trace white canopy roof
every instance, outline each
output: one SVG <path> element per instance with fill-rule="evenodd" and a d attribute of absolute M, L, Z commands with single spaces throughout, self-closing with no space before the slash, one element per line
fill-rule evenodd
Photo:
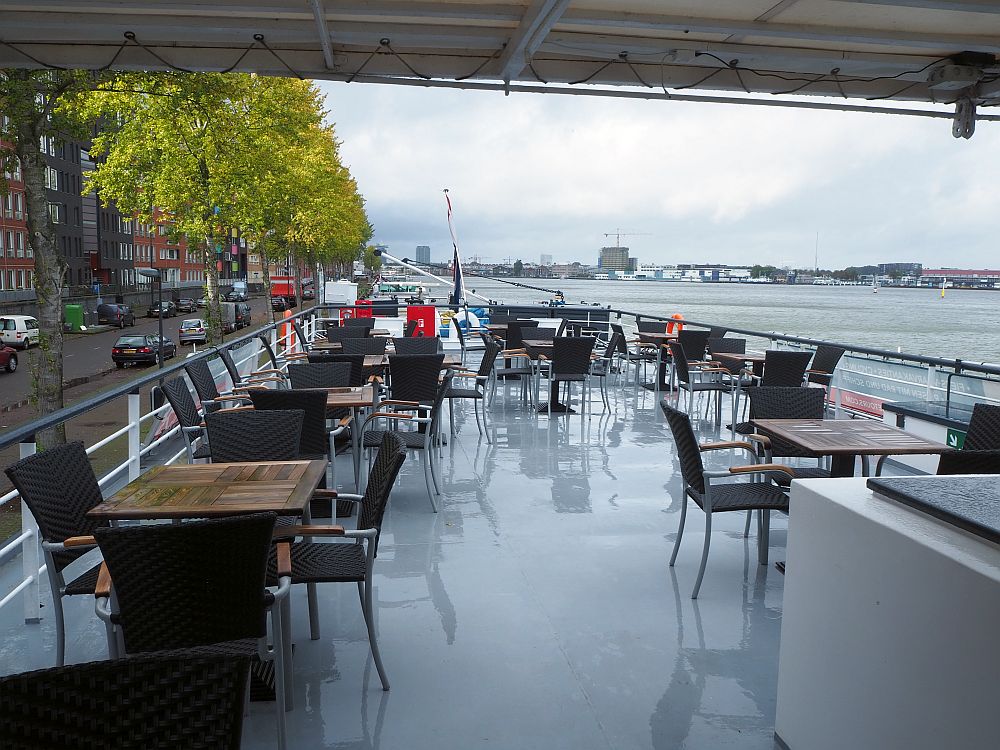
<path fill-rule="evenodd" d="M 983 0 L 437 0 L 432 2 L 387 0 L 225 0 L 208 3 L 154 0 L 0 0 L 0 66 L 57 66 L 162 69 L 236 70 L 334 80 L 386 81 L 425 85 L 522 88 L 566 83 L 593 94 L 586 84 L 628 95 L 687 97 L 697 90 L 759 94 L 819 95 L 857 99 L 952 103 L 962 98 L 982 107 L 1000 102 L 1000 2 Z"/>

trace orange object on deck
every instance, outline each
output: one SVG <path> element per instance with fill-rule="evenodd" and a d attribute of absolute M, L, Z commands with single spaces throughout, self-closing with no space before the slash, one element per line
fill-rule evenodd
<path fill-rule="evenodd" d="M 290 322 L 285 322 L 280 325 L 279 344 L 282 344 L 285 350 L 290 350 L 294 339 L 294 328 Z M 283 318 L 288 319 L 292 317 L 292 310 L 285 310 L 283 313 Z M 303 342 L 297 342 L 301 351 L 304 351 Z"/>
<path fill-rule="evenodd" d="M 672 322 L 675 321 L 681 321 L 684 319 L 682 314 L 676 313 L 671 316 L 671 321 L 667 323 L 666 332 L 669 334 L 673 334 L 676 328 L 677 332 L 683 330 L 684 324 Z"/>

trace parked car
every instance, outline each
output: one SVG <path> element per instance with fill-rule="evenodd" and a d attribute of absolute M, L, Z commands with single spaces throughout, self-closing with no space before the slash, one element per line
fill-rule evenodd
<path fill-rule="evenodd" d="M 148 335 L 135 335 L 121 336 L 115 343 L 112 349 L 112 359 L 119 368 L 123 368 L 127 365 L 140 363 L 153 364 L 157 363 L 157 353 L 159 337 L 155 334 Z M 165 360 L 176 356 L 177 344 L 165 336 L 162 340 L 163 356 Z"/>
<path fill-rule="evenodd" d="M 185 298 L 181 298 L 176 303 L 176 308 L 177 312 L 182 312 L 187 313 L 194 312 L 197 306 L 195 299 Z"/>
<path fill-rule="evenodd" d="M 110 325 L 122 328 L 135 325 L 135 314 L 130 306 L 122 304 L 106 304 L 98 304 L 97 311 L 98 324 L 103 325 Z"/>
<path fill-rule="evenodd" d="M 248 298 L 246 292 L 238 290 L 232 290 L 224 296 L 225 301 L 234 302 L 245 302 Z"/>
<path fill-rule="evenodd" d="M 7 346 L 0 346 L 0 366 L 8 372 L 13 372 L 17 369 L 18 363 L 18 358 L 14 349 Z"/>
<path fill-rule="evenodd" d="M 223 333 L 230 333 L 236 331 L 238 327 L 237 322 L 237 317 L 236 313 L 237 303 L 226 302 L 222 302 L 220 308 L 222 319 L 222 329 Z"/>
<path fill-rule="evenodd" d="M 201 319 L 187 319 L 182 322 L 178 331 L 178 341 L 181 344 L 194 343 L 207 343 L 207 324 L 205 320 Z"/>
<path fill-rule="evenodd" d="M 314 290 L 310 288 L 304 288 L 302 294 L 302 300 L 315 299 L 316 295 Z"/>
<path fill-rule="evenodd" d="M 26 349 L 33 343 L 37 344 L 40 339 L 38 321 L 33 317 L 25 315 L 5 315 L 0 318 L 0 344 L 18 348 Z"/>
<path fill-rule="evenodd" d="M 252 321 L 251 308 L 249 304 L 244 302 L 237 302 L 235 305 L 235 326 L 237 329 L 250 326 Z"/>
<path fill-rule="evenodd" d="M 206 296 L 203 296 L 197 300 L 197 307 L 201 307 L 202 308 L 207 307 L 208 301 Z"/>
<path fill-rule="evenodd" d="M 284 311 L 289 309 L 289 306 L 285 297 L 272 297 L 271 302 L 272 310 L 279 312 Z"/>
<path fill-rule="evenodd" d="M 148 308 L 146 316 L 152 318 L 158 318 L 160 314 L 159 310 L 162 305 L 162 314 L 164 318 L 170 317 L 174 317 L 177 315 L 177 311 L 176 307 L 172 301 L 165 301 L 161 303 L 154 303 Z"/>

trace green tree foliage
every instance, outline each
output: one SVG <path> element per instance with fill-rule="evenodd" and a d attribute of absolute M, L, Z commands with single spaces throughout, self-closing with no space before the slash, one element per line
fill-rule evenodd
<path fill-rule="evenodd" d="M 251 231 L 262 232 L 258 206 L 266 205 L 278 190 L 289 190 L 287 155 L 299 148 L 303 134 L 319 126 L 322 116 L 318 93 L 310 83 L 291 78 L 269 78 L 246 74 L 189 73 L 121 73 L 87 93 L 76 98 L 69 106 L 88 117 L 108 124 L 94 140 L 94 153 L 104 159 L 88 177 L 87 189 L 97 189 L 105 200 L 114 200 L 123 213 L 136 215 L 140 221 L 150 222 L 157 207 L 172 220 L 175 232 L 201 248 L 205 265 L 210 343 L 221 341 L 221 313 L 218 284 L 219 252 L 228 227 L 251 227 Z"/>
<path fill-rule="evenodd" d="M 523 276 L 524 268 L 522 260 L 516 260 L 513 265 L 512 272 L 512 276 L 519 277 Z"/>
<path fill-rule="evenodd" d="M 34 283 L 38 304 L 38 317 L 40 328 L 40 347 L 31 353 L 30 368 L 33 374 L 33 397 L 39 417 L 63 409 L 63 310 L 61 294 L 67 264 L 58 249 L 56 230 L 50 218 L 45 183 L 46 162 L 39 145 L 43 140 L 83 135 L 82 123 L 70 113 L 64 112 L 61 105 L 81 91 L 90 88 L 99 79 L 87 71 L 0 70 L 0 113 L 7 115 L 6 126 L 0 121 L 0 193 L 6 192 L 8 186 L 2 174 L 14 172 L 19 163 L 24 184 L 28 241 L 34 257 Z M 38 434 L 38 442 L 44 447 L 66 441 L 64 428 L 60 427 Z"/>

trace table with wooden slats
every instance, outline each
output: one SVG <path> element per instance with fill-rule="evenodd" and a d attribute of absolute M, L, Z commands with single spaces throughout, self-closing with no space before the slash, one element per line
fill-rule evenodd
<path fill-rule="evenodd" d="M 757 419 L 752 421 L 758 431 L 800 447 L 814 454 L 832 456 L 831 471 L 832 476 L 853 476 L 856 456 L 867 455 L 887 456 L 892 455 L 906 455 L 939 454 L 948 449 L 947 445 L 930 441 L 878 421 L 855 419 Z"/>
<path fill-rule="evenodd" d="M 308 515 L 309 500 L 325 476 L 326 462 L 322 460 L 175 465 L 155 467 L 88 512 L 87 517 L 103 520 L 177 519 L 222 517 L 258 512 L 275 512 L 281 515 Z"/>

